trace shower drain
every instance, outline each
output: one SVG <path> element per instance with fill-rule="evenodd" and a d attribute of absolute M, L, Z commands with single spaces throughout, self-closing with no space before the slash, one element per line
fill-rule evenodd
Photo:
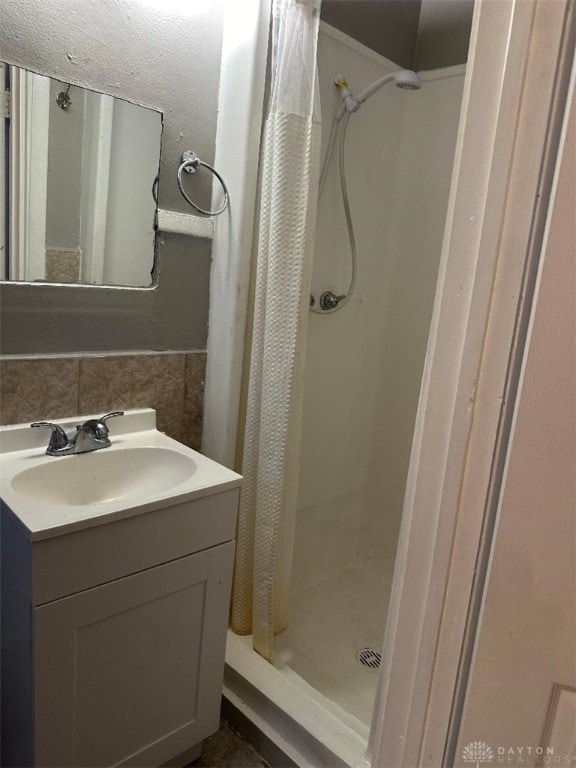
<path fill-rule="evenodd" d="M 364 648 L 358 652 L 356 657 L 359 662 L 363 665 L 372 669 L 376 669 L 380 667 L 381 661 L 381 655 L 380 653 L 369 648 Z"/>

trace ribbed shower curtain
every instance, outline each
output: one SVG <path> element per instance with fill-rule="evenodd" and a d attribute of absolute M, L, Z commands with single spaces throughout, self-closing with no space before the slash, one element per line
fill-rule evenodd
<path fill-rule="evenodd" d="M 271 661 L 274 635 L 286 628 L 288 621 L 289 595 L 297 495 L 303 388 L 303 370 L 316 213 L 320 144 L 320 128 L 316 65 L 320 0 L 273 0 L 271 84 L 268 114 L 264 126 L 260 173 L 260 191 L 253 323 L 243 459 L 244 482 L 241 494 L 232 605 L 232 627 L 238 634 L 253 634 L 254 649 Z"/>

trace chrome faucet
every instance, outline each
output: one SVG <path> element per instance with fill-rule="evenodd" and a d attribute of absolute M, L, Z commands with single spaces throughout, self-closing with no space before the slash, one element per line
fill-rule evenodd
<path fill-rule="evenodd" d="M 47 427 L 52 430 L 46 454 L 52 456 L 58 456 L 90 452 L 111 446 L 109 431 L 105 421 L 110 418 L 124 415 L 124 412 L 112 412 L 100 418 L 87 420 L 84 424 L 76 426 L 76 433 L 70 440 L 65 431 L 60 425 L 48 422 L 36 422 L 31 424 L 31 428 Z"/>

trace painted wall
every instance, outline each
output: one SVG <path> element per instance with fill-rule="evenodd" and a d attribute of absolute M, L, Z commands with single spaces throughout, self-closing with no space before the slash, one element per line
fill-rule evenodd
<path fill-rule="evenodd" d="M 88 4 L 62 0 L 48 4 L 37 0 L 3 0 L 0 34 L 0 58 L 23 67 L 163 111 L 164 127 L 159 193 L 160 207 L 190 213 L 190 209 L 176 187 L 175 174 L 182 151 L 193 148 L 207 163 L 213 161 L 222 36 L 221 0 L 192 0 L 186 4 L 132 0 L 112 3 L 100 0 Z M 109 349 L 183 349 L 206 348 L 210 242 L 187 237 L 185 247 L 180 236 L 164 236 L 158 245 L 159 285 L 147 291 L 97 288 L 2 285 L 2 351 L 10 353 L 67 352 Z M 181 289 L 171 296 L 170 287 L 176 285 L 187 285 L 185 298 Z M 209 187 L 205 182 L 202 194 L 208 195 Z M 187 259 L 180 259 L 184 248 Z"/>
<path fill-rule="evenodd" d="M 209 301 L 209 278 L 211 258 L 211 241 L 201 239 L 195 240 L 183 235 L 168 233 L 159 236 L 158 286 L 154 289 L 103 288 L 62 286 L 57 290 L 45 286 L 4 284 L 0 288 L 1 309 L 0 320 L 0 349 L 3 354 L 41 354 L 135 350 L 201 350 L 206 348 L 206 341 Z"/>
<path fill-rule="evenodd" d="M 358 282 L 354 296 L 342 311 L 328 316 L 310 315 L 306 368 L 302 460 L 294 576 L 294 589 L 353 565 L 369 570 L 379 579 L 385 566 L 391 577 L 408 463 L 441 249 L 463 83 L 463 72 L 441 71 L 425 76 L 426 82 L 420 92 L 406 92 L 388 85 L 351 119 L 346 148 L 349 191 L 358 249 Z M 337 175 L 337 163 L 332 163 L 320 203 L 313 283 L 315 296 L 328 289 L 341 293 L 347 290 L 350 271 L 350 256 Z M 324 134 L 340 102 L 332 82 L 334 72 L 343 72 L 355 92 L 397 66 L 343 38 L 339 40 L 325 30 L 321 31 L 319 62 Z"/>
<path fill-rule="evenodd" d="M 402 67 L 418 71 L 461 64 L 467 61 L 468 47 L 475 0 L 323 0 L 321 14 L 323 20 Z"/>
<path fill-rule="evenodd" d="M 474 0 L 423 0 L 419 21 L 416 48 L 414 54 L 414 68 L 418 71 L 461 64 L 467 62 L 470 36 L 474 7 Z"/>
<path fill-rule="evenodd" d="M 412 68 L 416 43 L 422 0 L 405 0 L 398 2 L 375 0 L 324 0 L 321 7 L 321 16 L 322 20 L 403 67 Z"/>

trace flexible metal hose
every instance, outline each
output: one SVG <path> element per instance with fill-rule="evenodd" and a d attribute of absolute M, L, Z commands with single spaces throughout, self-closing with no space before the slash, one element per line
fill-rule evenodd
<path fill-rule="evenodd" d="M 322 191 L 338 126 L 340 125 L 339 148 L 339 171 L 340 185 L 351 252 L 352 269 L 349 287 L 343 299 L 334 308 L 325 310 L 313 306 L 309 309 L 318 314 L 326 315 L 336 312 L 346 305 L 352 296 L 356 285 L 357 273 L 357 252 L 354 231 L 349 202 L 345 169 L 345 141 L 349 120 L 352 113 L 346 112 L 340 121 L 335 119 L 332 126 L 325 158 L 320 178 L 319 195 Z"/>

